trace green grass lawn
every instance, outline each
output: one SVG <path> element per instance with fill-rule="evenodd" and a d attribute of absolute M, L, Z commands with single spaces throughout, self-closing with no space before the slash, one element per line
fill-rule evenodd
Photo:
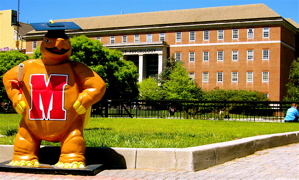
<path fill-rule="evenodd" d="M 251 122 L 225 121 L 198 120 L 182 119 L 156 119 L 122 118 L 91 118 L 85 129 L 84 134 L 87 146 L 92 147 L 107 147 L 150 148 L 179 148 L 190 147 L 227 141 L 253 136 L 286 132 L 299 131 L 299 123 L 283 123 Z M 0 134 L 8 136 L 6 137 L 0 138 L 0 144 L 13 144 L 16 130 L 20 119 L 20 115 L 14 114 L 0 114 Z M 55 145 L 59 146 L 59 143 L 42 142 L 45 145 Z"/>

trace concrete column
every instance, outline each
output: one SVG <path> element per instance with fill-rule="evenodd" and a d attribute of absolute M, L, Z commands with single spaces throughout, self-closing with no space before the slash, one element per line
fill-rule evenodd
<path fill-rule="evenodd" d="M 143 72 L 144 66 L 143 68 L 144 64 L 143 55 L 141 54 L 139 54 L 139 72 L 138 70 L 139 74 L 139 81 L 140 83 L 143 79 Z"/>
<path fill-rule="evenodd" d="M 162 72 L 163 68 L 163 54 L 158 54 L 158 74 L 160 74 Z"/>

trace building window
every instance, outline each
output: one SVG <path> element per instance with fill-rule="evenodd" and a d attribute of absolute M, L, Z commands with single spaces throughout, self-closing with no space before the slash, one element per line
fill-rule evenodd
<path fill-rule="evenodd" d="M 262 59 L 265 60 L 269 60 L 269 50 L 268 49 L 264 49 L 263 51 L 262 49 Z"/>
<path fill-rule="evenodd" d="M 195 78 L 195 73 L 189 73 L 189 75 L 190 79 L 194 80 Z"/>
<path fill-rule="evenodd" d="M 160 33 L 160 41 L 165 41 L 165 33 Z"/>
<path fill-rule="evenodd" d="M 194 62 L 195 60 L 195 52 L 189 52 L 189 60 L 190 62 Z"/>
<path fill-rule="evenodd" d="M 231 81 L 234 82 L 238 82 L 238 72 L 232 72 L 231 77 L 232 78 Z"/>
<path fill-rule="evenodd" d="M 204 51 L 203 54 L 203 61 L 209 61 L 209 52 L 208 51 Z"/>
<path fill-rule="evenodd" d="M 152 34 L 147 34 L 146 37 L 147 37 L 146 41 L 148 42 L 152 42 Z"/>
<path fill-rule="evenodd" d="M 176 42 L 181 42 L 182 38 L 182 32 L 176 32 Z"/>
<path fill-rule="evenodd" d="M 195 31 L 190 31 L 189 34 L 189 41 L 195 41 Z"/>
<path fill-rule="evenodd" d="M 224 38 L 224 30 L 218 30 L 218 40 L 223 40 Z"/>
<path fill-rule="evenodd" d="M 134 42 L 140 42 L 140 35 L 134 35 Z"/>
<path fill-rule="evenodd" d="M 217 82 L 223 82 L 223 72 L 217 72 Z"/>
<path fill-rule="evenodd" d="M 224 51 L 217 51 L 217 60 L 219 61 L 223 61 L 224 59 Z"/>
<path fill-rule="evenodd" d="M 96 41 L 97 40 L 101 41 L 101 37 L 96 37 Z"/>
<path fill-rule="evenodd" d="M 238 51 L 234 51 L 236 50 L 232 51 L 232 59 L 233 61 L 237 61 L 238 59 Z"/>
<path fill-rule="evenodd" d="M 239 37 L 239 30 L 237 29 L 233 29 L 232 32 L 232 39 L 238 39 Z"/>
<path fill-rule="evenodd" d="M 122 43 L 127 43 L 127 35 L 123 35 L 122 38 Z"/>
<path fill-rule="evenodd" d="M 247 82 L 253 82 L 253 72 L 246 72 L 246 78 Z"/>
<path fill-rule="evenodd" d="M 111 36 L 110 39 L 110 43 L 113 44 L 115 43 L 115 36 Z"/>
<path fill-rule="evenodd" d="M 270 32 L 270 28 L 266 27 L 267 28 L 263 28 L 263 38 L 269 38 Z"/>
<path fill-rule="evenodd" d="M 247 34 L 247 38 L 249 39 L 253 39 L 254 37 L 254 32 L 253 28 L 249 28 Z"/>
<path fill-rule="evenodd" d="M 36 49 L 37 47 L 37 41 L 32 41 L 32 49 Z"/>
<path fill-rule="evenodd" d="M 247 50 L 247 60 L 253 60 L 254 58 L 254 50 Z"/>
<path fill-rule="evenodd" d="M 182 56 L 181 58 L 181 52 L 177 52 L 176 54 L 175 52 L 175 58 L 177 61 L 181 61 L 182 59 L 181 60 Z"/>
<path fill-rule="evenodd" d="M 209 80 L 209 73 L 207 72 L 203 72 L 202 75 L 202 82 L 208 82 Z"/>
<path fill-rule="evenodd" d="M 262 82 L 268 82 L 269 80 L 269 72 L 265 71 L 266 72 L 262 72 Z"/>
<path fill-rule="evenodd" d="M 203 39 L 205 40 L 209 40 L 209 31 L 207 30 L 205 30 L 203 36 L 204 36 Z"/>

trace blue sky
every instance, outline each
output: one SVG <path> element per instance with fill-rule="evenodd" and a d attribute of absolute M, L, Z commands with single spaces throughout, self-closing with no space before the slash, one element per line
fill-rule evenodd
<path fill-rule="evenodd" d="M 263 3 L 280 15 L 285 18 L 290 18 L 299 24 L 299 0 L 4 0 L 0 0 L 0 10 L 10 10 L 8 9 L 18 10 L 18 1 L 19 1 L 20 16 L 19 17 L 21 22 L 27 23 L 46 22 L 50 20 L 75 18 L 96 16 L 115 15 L 123 13 L 127 14 L 145 12 L 172 10 L 182 9 L 201 8 L 236 5 L 251 4 Z"/>

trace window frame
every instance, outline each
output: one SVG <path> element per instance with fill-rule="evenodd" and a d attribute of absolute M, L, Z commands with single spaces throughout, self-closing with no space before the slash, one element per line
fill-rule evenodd
<path fill-rule="evenodd" d="M 146 34 L 146 42 L 152 42 L 152 34 Z"/>
<path fill-rule="evenodd" d="M 263 71 L 262 74 L 262 82 L 269 82 L 269 71 Z"/>
<path fill-rule="evenodd" d="M 182 61 L 182 53 L 180 52 L 176 52 L 175 55 L 175 59 L 178 61 Z M 179 58 L 178 59 L 178 57 L 179 57 Z"/>
<path fill-rule="evenodd" d="M 248 28 L 247 31 L 247 39 L 253 39 L 254 37 L 254 28 Z M 249 31 L 252 30 L 252 32 Z"/>
<path fill-rule="evenodd" d="M 182 32 L 176 32 L 176 42 L 182 42 Z"/>
<path fill-rule="evenodd" d="M 128 36 L 126 35 L 122 35 L 122 43 L 127 43 Z"/>
<path fill-rule="evenodd" d="M 232 39 L 239 39 L 239 29 L 232 29 Z"/>
<path fill-rule="evenodd" d="M 234 71 L 235 72 L 231 72 L 231 82 L 237 83 L 238 81 L 238 72 Z"/>
<path fill-rule="evenodd" d="M 209 53 L 210 55 L 209 51 L 203 51 L 203 60 L 204 62 L 208 62 L 209 60 Z M 207 57 L 207 60 L 204 58 Z M 207 55 L 204 54 L 207 53 Z"/>
<path fill-rule="evenodd" d="M 207 83 L 205 82 L 209 82 L 209 72 L 203 72 L 202 75 L 202 82 Z"/>
<path fill-rule="evenodd" d="M 115 44 L 115 36 L 110 36 L 110 44 Z"/>
<path fill-rule="evenodd" d="M 210 31 L 208 30 L 204 30 L 203 33 L 203 39 L 204 41 L 208 41 L 210 37 Z"/>
<path fill-rule="evenodd" d="M 135 34 L 134 37 L 134 42 L 136 43 L 140 42 L 140 35 L 139 34 Z"/>
<path fill-rule="evenodd" d="M 270 50 L 268 49 L 263 49 L 262 52 L 262 60 L 269 60 L 270 58 Z M 268 53 L 265 53 L 266 52 Z"/>
<path fill-rule="evenodd" d="M 253 82 L 254 74 L 254 72 L 252 71 L 247 71 L 246 74 L 246 82 Z"/>
<path fill-rule="evenodd" d="M 232 50 L 232 61 L 238 61 L 239 59 L 238 60 L 239 56 L 239 51 L 235 50 Z M 236 56 L 236 60 L 235 58 Z"/>
<path fill-rule="evenodd" d="M 218 79 L 216 79 L 218 83 L 222 83 L 221 82 L 223 83 L 224 79 L 224 73 L 222 72 L 217 72 L 216 77 Z"/>
<path fill-rule="evenodd" d="M 159 36 L 159 40 L 161 41 L 165 41 L 166 40 L 165 35 L 165 33 L 160 33 Z"/>
<path fill-rule="evenodd" d="M 254 50 L 247 50 L 247 60 L 251 61 L 254 60 Z M 248 58 L 251 57 L 249 52 L 252 52 L 252 59 Z"/>
<path fill-rule="evenodd" d="M 190 31 L 189 34 L 189 41 L 195 41 L 196 36 L 196 32 L 194 31 Z"/>
<path fill-rule="evenodd" d="M 189 62 L 195 62 L 195 52 L 193 51 L 191 52 L 189 52 Z"/>
<path fill-rule="evenodd" d="M 224 51 L 217 51 L 217 61 L 224 61 Z M 221 58 L 221 59 L 220 60 L 220 58 Z"/>
<path fill-rule="evenodd" d="M 217 32 L 217 36 L 218 40 L 224 40 L 224 30 L 218 30 Z"/>
<path fill-rule="evenodd" d="M 262 34 L 263 32 L 262 37 L 265 38 L 269 38 L 270 36 L 270 28 L 269 27 L 264 27 L 263 30 Z"/>

